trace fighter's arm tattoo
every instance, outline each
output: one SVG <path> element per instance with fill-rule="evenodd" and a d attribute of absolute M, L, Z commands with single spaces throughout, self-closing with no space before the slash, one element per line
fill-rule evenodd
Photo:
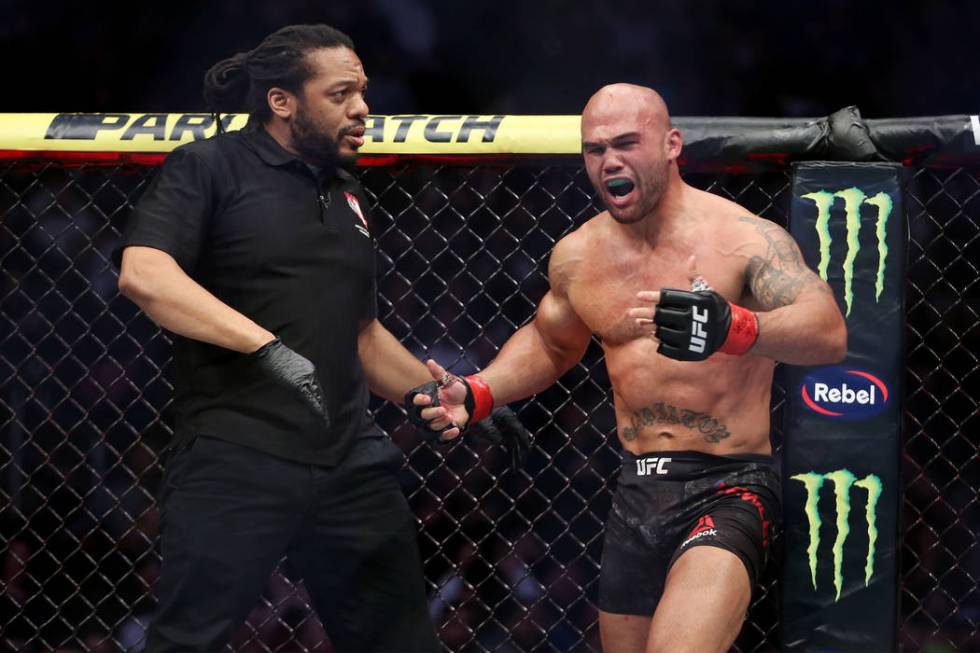
<path fill-rule="evenodd" d="M 771 221 L 753 216 L 741 216 L 739 220 L 753 225 L 766 242 L 766 250 L 763 256 L 753 255 L 749 257 L 746 273 L 748 283 L 753 295 L 765 311 L 771 310 L 791 304 L 795 301 L 802 291 L 812 287 L 827 293 L 832 292 L 826 283 L 807 266 L 794 240 L 786 231 Z"/>
<path fill-rule="evenodd" d="M 716 418 L 707 413 L 678 408 L 674 405 L 662 402 L 656 402 L 650 406 L 641 408 L 633 413 L 630 418 L 631 424 L 623 429 L 623 437 L 628 441 L 635 440 L 643 429 L 658 423 L 680 425 L 701 434 L 707 442 L 717 443 L 731 435 L 726 425 Z"/>

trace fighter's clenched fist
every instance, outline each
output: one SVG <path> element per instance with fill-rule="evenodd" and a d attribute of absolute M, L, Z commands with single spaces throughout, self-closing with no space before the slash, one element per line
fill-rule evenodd
<path fill-rule="evenodd" d="M 654 306 L 631 309 L 630 315 L 641 321 L 655 324 L 655 336 L 659 340 L 658 353 L 671 358 L 684 361 L 701 361 L 718 352 L 734 355 L 743 355 L 749 351 L 758 338 L 758 319 L 752 311 L 726 301 L 722 296 L 713 290 L 687 291 L 672 289 L 662 289 L 658 291 L 643 291 L 637 294 L 637 300 Z"/>

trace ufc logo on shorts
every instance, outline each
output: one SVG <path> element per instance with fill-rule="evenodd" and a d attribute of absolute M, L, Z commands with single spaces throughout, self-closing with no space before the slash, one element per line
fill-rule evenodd
<path fill-rule="evenodd" d="M 698 353 L 702 353 L 705 351 L 706 341 L 708 334 L 704 327 L 708 320 L 709 314 L 707 309 L 699 310 L 698 306 L 692 306 L 692 333 L 689 345 L 689 350 Z"/>
<path fill-rule="evenodd" d="M 637 475 L 642 476 L 654 474 L 663 475 L 667 475 L 666 464 L 671 462 L 672 458 L 647 457 L 636 460 L 637 466 Z"/>

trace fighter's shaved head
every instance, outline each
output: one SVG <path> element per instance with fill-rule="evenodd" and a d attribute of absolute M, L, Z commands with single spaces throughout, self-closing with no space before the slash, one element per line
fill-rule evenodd
<path fill-rule="evenodd" d="M 650 88 L 626 83 L 618 83 L 603 86 L 591 97 L 583 111 L 583 130 L 587 123 L 604 122 L 611 118 L 632 120 L 638 127 L 648 127 L 655 126 L 660 129 L 670 129 L 670 120 L 667 105 L 659 93 Z"/>
<path fill-rule="evenodd" d="M 591 98 L 583 111 L 581 123 L 582 149 L 588 175 L 601 197 L 611 217 L 622 224 L 632 224 L 653 213 L 667 189 L 672 174 L 677 174 L 676 160 L 680 153 L 683 140 L 678 130 L 672 128 L 667 107 L 662 97 L 653 89 L 632 84 L 618 83 L 602 87 Z"/>

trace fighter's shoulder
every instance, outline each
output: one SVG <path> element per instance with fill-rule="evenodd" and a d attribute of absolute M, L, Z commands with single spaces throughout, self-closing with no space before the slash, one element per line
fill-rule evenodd
<path fill-rule="evenodd" d="M 712 193 L 701 191 L 701 200 L 704 204 L 705 209 L 704 213 L 714 217 L 717 223 L 715 227 L 727 237 L 736 235 L 768 241 L 775 237 L 790 237 L 781 226 L 774 222 L 755 214 L 736 202 Z"/>
<path fill-rule="evenodd" d="M 736 202 L 720 195 L 711 192 L 698 189 L 694 189 L 694 200 L 702 213 L 713 216 L 719 219 L 726 221 L 734 219 L 742 215 L 751 215 L 750 211 Z"/>
<path fill-rule="evenodd" d="M 582 224 L 564 236 L 557 242 L 552 251 L 551 258 L 552 264 L 557 263 L 564 264 L 585 259 L 590 251 L 594 250 L 600 237 L 599 231 L 601 227 L 599 220 L 601 214 Z"/>
<path fill-rule="evenodd" d="M 732 229 L 738 231 L 738 235 L 752 244 L 750 251 L 754 248 L 769 248 L 773 246 L 792 248 L 796 246 L 795 241 L 789 233 L 781 226 L 775 222 L 751 213 L 746 210 L 733 217 L 732 224 Z"/>
<path fill-rule="evenodd" d="M 587 257 L 590 246 L 595 237 L 593 219 L 578 227 L 561 238 L 553 248 L 549 260 L 548 269 L 552 288 L 561 291 L 571 281 L 578 267 Z"/>

